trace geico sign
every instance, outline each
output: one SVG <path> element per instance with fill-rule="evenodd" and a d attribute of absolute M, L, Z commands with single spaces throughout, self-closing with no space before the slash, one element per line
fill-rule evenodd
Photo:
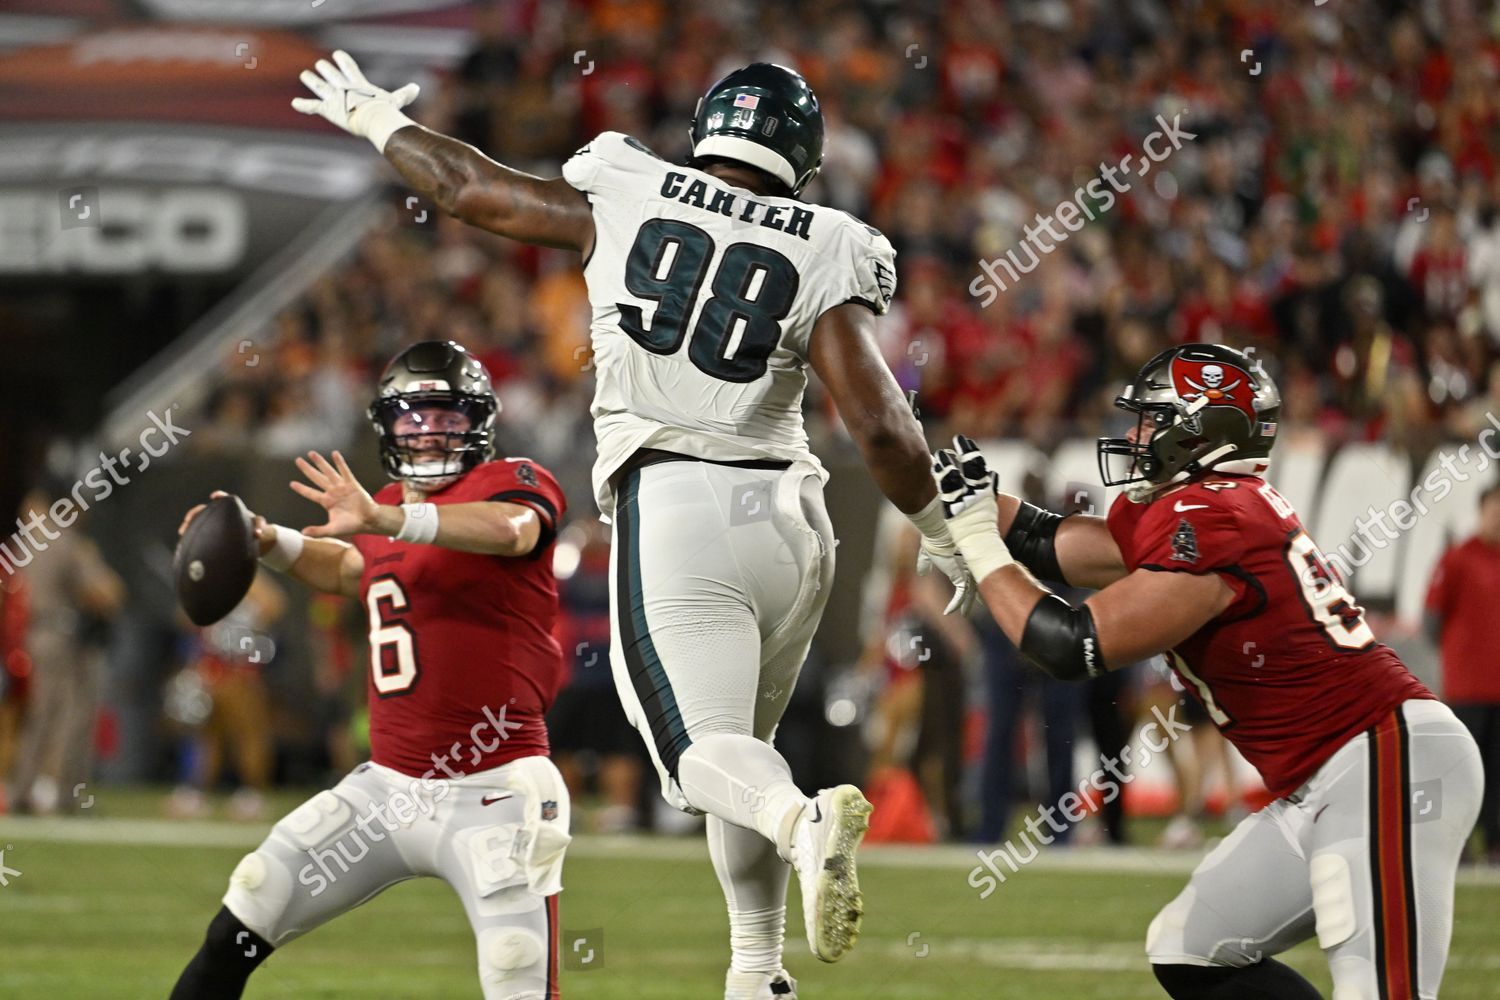
<path fill-rule="evenodd" d="M 51 273 L 75 271 L 93 273 L 136 273 L 155 268 L 171 272 L 217 272 L 239 265 L 247 246 L 247 217 L 242 197 L 235 192 L 209 189 L 149 191 L 108 188 L 97 206 L 79 200 L 70 208 L 60 204 L 56 190 L 0 193 L 0 271 L 11 273 Z"/>

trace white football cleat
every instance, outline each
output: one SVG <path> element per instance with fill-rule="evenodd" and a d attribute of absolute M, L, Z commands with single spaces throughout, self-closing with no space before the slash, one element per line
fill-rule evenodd
<path fill-rule="evenodd" d="M 799 878 L 806 932 L 811 952 L 820 960 L 831 963 L 839 960 L 857 942 L 862 916 L 862 897 L 857 880 L 855 854 L 866 832 L 872 807 L 857 787 L 845 784 L 818 792 L 795 822 L 791 838 L 792 861 Z"/>
<path fill-rule="evenodd" d="M 731 970 L 726 974 L 725 1000 L 796 1000 L 796 982 L 783 969 L 776 974 L 762 973 L 737 973 Z"/>

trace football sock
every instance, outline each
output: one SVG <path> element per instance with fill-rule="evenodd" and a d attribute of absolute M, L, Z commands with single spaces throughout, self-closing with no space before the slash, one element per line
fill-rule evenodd
<path fill-rule="evenodd" d="M 1265 959 L 1244 967 L 1204 967 L 1181 964 L 1153 964 L 1152 968 L 1159 982 L 1174 1000 L 1321 1000 L 1321 995 L 1307 980 L 1289 967 L 1270 959 Z"/>
<path fill-rule="evenodd" d="M 783 821 L 798 814 L 810 801 L 795 787 L 788 764 L 773 747 L 748 735 L 713 733 L 697 739 L 679 758 L 677 780 L 685 798 L 695 808 L 739 826 L 757 831 L 787 857 L 787 844 L 783 843 L 791 824 Z"/>
<path fill-rule="evenodd" d="M 269 955 L 274 948 L 248 928 L 226 907 L 221 908 L 210 923 L 202 946 L 183 972 L 168 1000 L 236 1000 L 241 997 L 249 976 Z"/>
<path fill-rule="evenodd" d="M 731 968 L 733 972 L 774 974 L 781 970 L 784 933 L 786 893 L 790 867 L 779 858 L 773 844 L 757 832 L 736 826 L 712 815 L 707 818 L 707 835 L 711 858 L 728 906 L 732 955 Z"/>

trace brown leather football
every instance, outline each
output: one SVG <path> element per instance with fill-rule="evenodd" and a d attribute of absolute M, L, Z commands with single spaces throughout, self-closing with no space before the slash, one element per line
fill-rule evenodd
<path fill-rule="evenodd" d="M 250 588 L 257 570 L 258 550 L 251 513 L 237 496 L 229 495 L 210 500 L 189 525 L 179 540 L 174 556 L 174 576 L 179 603 L 191 621 L 200 626 L 210 625 L 222 619 L 238 605 Z"/>

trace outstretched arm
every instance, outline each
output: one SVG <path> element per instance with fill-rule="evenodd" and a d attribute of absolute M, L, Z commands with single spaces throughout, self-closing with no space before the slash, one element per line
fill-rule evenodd
<path fill-rule="evenodd" d="M 831 397 L 863 456 L 866 465 L 884 495 L 913 521 L 923 536 L 919 572 L 926 574 L 928 565 L 935 565 L 954 583 L 955 593 L 946 610 L 967 613 L 974 599 L 973 582 L 956 551 L 951 535 L 943 522 L 942 509 L 930 473 L 930 456 L 919 424 L 876 345 L 873 313 L 865 305 L 846 303 L 825 311 L 818 319 L 811 335 L 809 360 Z"/>
<path fill-rule="evenodd" d="M 1016 560 L 999 533 L 993 475 L 972 440 L 955 438 L 955 450 L 939 451 L 935 473 L 951 532 L 978 582 L 981 598 L 1002 630 L 1030 661 L 1059 679 L 1078 680 L 1144 659 L 1177 645 L 1226 609 L 1234 599 L 1234 592 L 1219 575 L 1164 572 L 1139 569 L 1112 583 L 1080 605 L 1073 606 L 1039 583 L 1026 567 Z"/>
<path fill-rule="evenodd" d="M 401 111 L 419 94 L 417 84 L 409 84 L 392 93 L 370 84 L 353 58 L 343 51 L 336 51 L 332 63 L 320 59 L 315 65 L 317 72 L 304 71 L 299 78 L 316 97 L 293 99 L 293 108 L 307 114 L 317 114 L 350 133 L 369 139 L 415 189 L 428 196 L 445 212 L 480 228 L 523 242 L 579 251 L 587 257 L 593 245 L 594 227 L 591 209 L 585 196 L 561 178 L 541 179 L 499 164 L 470 145 L 420 126 Z"/>
<path fill-rule="evenodd" d="M 820 315 L 811 335 L 809 361 L 832 398 L 878 487 L 898 509 L 910 517 L 934 502 L 937 494 L 930 472 L 930 455 L 920 426 L 876 344 L 874 314 L 865 306 L 850 303 L 837 306 Z"/>
<path fill-rule="evenodd" d="M 593 247 L 594 226 L 591 208 L 584 194 L 560 178 L 542 179 L 496 163 L 471 145 L 416 125 L 394 132 L 382 153 L 412 186 L 430 197 L 441 210 L 471 225 L 522 242 L 578 251 L 586 256 Z"/>
<path fill-rule="evenodd" d="M 346 596 L 358 596 L 364 565 L 363 557 L 355 546 L 335 538 L 305 538 L 295 530 L 272 524 L 261 515 L 254 515 L 253 522 L 259 554 L 263 562 L 321 592 Z M 203 510 L 205 505 L 197 504 L 186 513 L 178 531 L 179 536 L 183 534 L 192 520 Z M 223 491 L 214 491 L 209 499 L 227 496 Z"/>
<path fill-rule="evenodd" d="M 1019 562 L 1041 578 L 1088 589 L 1100 589 L 1124 578 L 1127 572 L 1120 550 L 1103 517 L 1080 514 L 1061 516 L 1004 493 L 996 494 L 999 533 Z"/>
<path fill-rule="evenodd" d="M 374 534 L 466 552 L 514 557 L 529 555 L 541 540 L 541 522 L 535 510 L 522 504 L 500 501 L 477 501 L 439 506 L 428 503 L 400 507 L 376 503 L 355 477 L 340 452 L 334 450 L 331 463 L 316 451 L 294 461 L 309 483 L 293 481 L 289 484 L 296 493 L 322 506 L 329 517 L 325 524 L 306 527 L 301 533 L 311 539 L 342 539 L 358 534 Z M 421 523 L 411 524 L 408 519 L 415 514 Z"/>

